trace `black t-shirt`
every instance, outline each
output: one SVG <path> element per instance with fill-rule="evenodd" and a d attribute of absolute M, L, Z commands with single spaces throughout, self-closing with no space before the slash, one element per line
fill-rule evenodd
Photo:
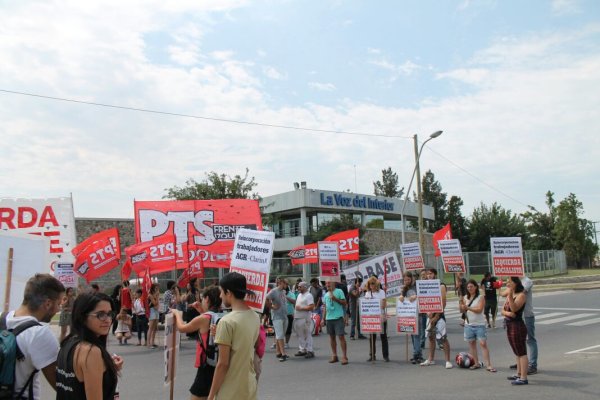
<path fill-rule="evenodd" d="M 497 280 L 497 278 L 496 277 L 492 277 L 488 280 L 482 280 L 482 285 L 484 286 L 486 303 L 491 301 L 493 302 L 497 301 L 497 295 L 495 287 L 494 289 L 494 284 Z"/>

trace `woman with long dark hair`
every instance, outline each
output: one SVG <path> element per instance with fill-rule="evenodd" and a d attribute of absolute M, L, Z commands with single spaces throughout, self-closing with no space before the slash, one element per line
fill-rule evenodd
<path fill-rule="evenodd" d="M 85 292 L 76 298 L 73 308 L 70 334 L 62 342 L 57 361 L 56 388 L 58 400 L 113 400 L 115 395 L 119 372 L 123 365 L 123 359 L 118 356 L 111 356 L 106 349 L 107 337 L 111 327 L 114 316 L 110 297 L 103 293 Z"/>
<path fill-rule="evenodd" d="M 113 289 L 113 291 L 111 295 L 112 305 L 112 310 L 115 315 L 119 313 L 120 312 L 121 304 L 121 292 L 122 286 L 118 283 Z M 117 327 L 117 323 L 116 318 L 113 322 L 112 329 L 112 334 L 115 335 L 115 332 Z"/>
<path fill-rule="evenodd" d="M 406 271 L 403 276 L 404 278 L 404 284 L 398 301 L 403 302 L 407 301 L 413 304 L 417 299 L 416 282 L 413 273 L 410 271 Z M 412 333 L 411 337 L 413 348 L 413 355 L 410 361 L 413 364 L 419 364 L 424 361 L 420 341 L 420 331 L 425 331 L 425 325 L 420 322 L 420 318 L 417 318 L 417 331 Z"/>
<path fill-rule="evenodd" d="M 148 339 L 147 346 L 153 349 L 159 348 L 158 347 L 155 342 L 155 337 L 158 329 L 159 317 L 160 288 L 158 284 L 152 284 L 150 290 L 148 297 L 148 306 L 150 309 L 149 320 Z"/>
<path fill-rule="evenodd" d="M 523 285 L 519 277 L 511 277 L 507 279 L 506 290 L 502 293 L 507 297 L 502 311 L 506 324 L 507 337 L 510 345 L 516 357 L 517 370 L 517 374 L 509 377 L 508 378 L 513 385 L 524 385 L 528 384 L 527 374 L 528 372 L 528 362 L 526 342 L 527 334 L 527 329 L 523 317 L 523 313 L 526 300 L 526 296 Z"/>

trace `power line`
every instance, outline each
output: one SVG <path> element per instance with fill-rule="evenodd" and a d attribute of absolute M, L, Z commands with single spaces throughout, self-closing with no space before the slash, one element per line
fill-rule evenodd
<path fill-rule="evenodd" d="M 101 103 L 51 96 L 1 89 L 0 92 L 11 94 L 40 98 L 50 100 L 60 101 L 100 107 L 104 107 L 124 110 L 172 116 L 212 121 L 238 124 L 256 126 L 294 130 L 310 132 L 327 133 L 359 136 L 378 137 L 394 138 L 413 139 L 409 136 L 379 134 L 359 132 L 353 132 L 338 130 L 330 130 L 283 125 L 255 122 L 227 119 L 223 118 L 209 117 L 186 114 L 156 110 L 147 109 L 123 106 L 111 104 Z"/>
<path fill-rule="evenodd" d="M 448 158 L 444 156 L 440 153 L 427 146 L 428 149 L 437 155 L 453 165 L 482 184 L 493 190 L 517 203 L 522 205 L 527 208 L 530 206 L 518 200 L 497 188 L 489 184 L 456 163 Z"/>

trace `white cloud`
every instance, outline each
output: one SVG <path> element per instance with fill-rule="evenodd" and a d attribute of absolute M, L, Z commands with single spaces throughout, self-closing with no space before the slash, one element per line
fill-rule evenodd
<path fill-rule="evenodd" d="M 551 4 L 551 8 L 553 13 L 557 15 L 563 15 L 576 14 L 581 12 L 580 5 L 578 0 L 553 0 Z"/>
<path fill-rule="evenodd" d="M 395 64 L 391 62 L 385 58 L 381 58 L 369 61 L 369 64 L 374 65 L 391 73 L 390 77 L 390 81 L 395 81 L 402 76 L 408 76 L 412 75 L 416 71 L 422 69 L 423 67 L 409 60 L 408 60 L 401 64 Z"/>
<path fill-rule="evenodd" d="M 329 92 L 331 91 L 335 91 L 336 89 L 335 85 L 331 83 L 311 82 L 309 82 L 308 85 L 311 88 L 320 91 L 325 91 Z"/>
<path fill-rule="evenodd" d="M 264 67 L 263 68 L 263 74 L 269 78 L 271 79 L 278 80 L 286 80 L 287 78 L 287 74 L 284 74 L 278 71 L 275 67 L 270 66 L 266 66 Z"/>

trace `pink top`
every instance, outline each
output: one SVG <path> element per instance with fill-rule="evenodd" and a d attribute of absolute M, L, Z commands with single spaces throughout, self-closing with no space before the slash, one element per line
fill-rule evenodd
<path fill-rule="evenodd" d="M 206 361 L 206 356 L 204 355 L 204 351 L 201 344 L 199 340 L 197 340 L 196 343 L 196 358 L 194 368 L 198 368 L 202 365 L 202 361 Z M 201 334 L 202 341 L 205 345 L 205 347 L 207 346 L 209 335 L 210 330 L 205 333 Z M 211 315 L 209 314 L 202 314 L 201 316 L 206 318 L 211 319 Z"/>

